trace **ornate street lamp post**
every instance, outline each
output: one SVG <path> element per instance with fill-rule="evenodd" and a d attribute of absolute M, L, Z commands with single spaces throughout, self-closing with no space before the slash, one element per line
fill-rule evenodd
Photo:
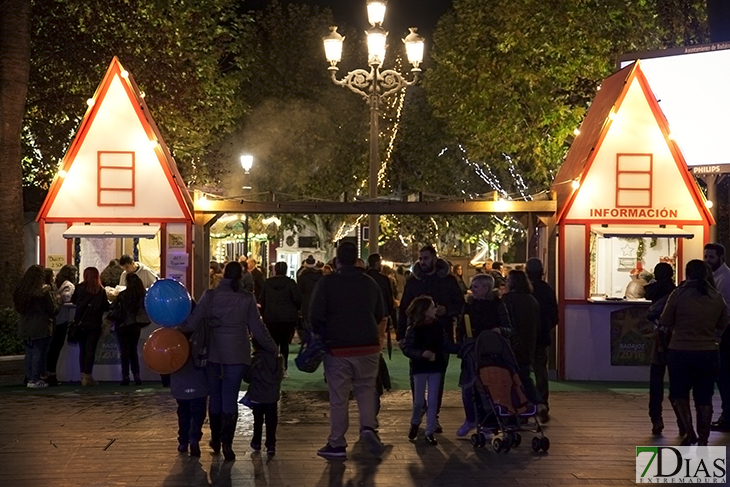
<path fill-rule="evenodd" d="M 340 61 L 344 37 L 337 33 L 337 27 L 331 27 L 329 35 L 323 38 L 326 57 L 330 64 L 329 69 L 333 82 L 339 86 L 343 86 L 360 95 L 368 101 L 370 109 L 370 152 L 369 175 L 369 198 L 373 200 L 377 199 L 378 174 L 379 168 L 378 128 L 380 100 L 416 83 L 421 71 L 419 66 L 423 59 L 424 39 L 416 33 L 417 28 L 410 28 L 410 33 L 404 40 L 409 61 L 412 65 L 413 80 L 407 81 L 397 70 L 380 70 L 385 55 L 387 33 L 381 26 L 385 14 L 386 0 L 369 0 L 367 4 L 368 16 L 371 27 L 367 32 L 369 72 L 363 69 L 357 69 L 350 72 L 341 80 L 336 79 L 337 63 Z M 370 214 L 369 219 L 369 250 L 370 254 L 378 252 L 379 215 Z"/>

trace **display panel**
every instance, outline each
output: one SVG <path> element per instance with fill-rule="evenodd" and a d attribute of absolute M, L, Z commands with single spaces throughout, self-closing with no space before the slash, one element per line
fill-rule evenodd
<path fill-rule="evenodd" d="M 727 147 L 727 135 L 730 131 L 730 98 L 727 87 L 730 76 L 730 42 L 703 46 L 693 46 L 685 48 L 680 52 L 672 52 L 655 57 L 658 53 L 634 54 L 641 62 L 641 67 L 661 108 L 669 123 L 673 138 L 677 141 L 689 166 L 730 164 L 730 152 Z M 620 63 L 621 69 L 634 61 L 624 58 Z"/>

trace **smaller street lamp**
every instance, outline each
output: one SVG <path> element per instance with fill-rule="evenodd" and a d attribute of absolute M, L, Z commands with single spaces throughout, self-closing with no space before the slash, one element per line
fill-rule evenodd
<path fill-rule="evenodd" d="M 244 170 L 246 175 L 250 174 L 250 171 L 253 165 L 253 156 L 251 155 L 243 155 L 240 157 L 241 163 L 241 165 Z"/>
<path fill-rule="evenodd" d="M 245 175 L 249 175 L 251 169 L 253 165 L 253 155 L 242 155 L 240 158 L 241 164 Z M 245 254 L 248 255 L 249 226 L 248 218 L 248 214 L 244 212 L 244 224 L 245 228 L 244 241 Z M 252 190 L 251 186 L 245 184 L 243 187 L 244 190 Z"/>

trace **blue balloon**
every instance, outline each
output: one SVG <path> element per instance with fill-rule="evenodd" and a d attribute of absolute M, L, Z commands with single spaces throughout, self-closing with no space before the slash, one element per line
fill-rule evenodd
<path fill-rule="evenodd" d="M 180 283 L 172 279 L 162 279 L 155 282 L 148 290 L 144 302 L 146 311 L 151 321 L 164 327 L 173 327 L 182 323 L 189 316 L 191 309 L 191 299 L 185 287 Z"/>

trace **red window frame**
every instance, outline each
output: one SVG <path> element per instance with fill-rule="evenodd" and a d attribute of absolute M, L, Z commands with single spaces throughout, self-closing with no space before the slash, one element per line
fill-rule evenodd
<path fill-rule="evenodd" d="M 616 157 L 616 193 L 615 206 L 618 208 L 624 207 L 629 208 L 651 208 L 653 200 L 653 154 L 649 153 L 619 153 Z M 620 174 L 646 174 L 649 178 L 649 184 L 648 188 L 625 187 L 620 187 Z M 620 170 L 621 158 L 627 156 L 634 157 L 641 156 L 649 159 L 649 170 Z M 648 192 L 648 204 L 644 205 L 634 205 L 620 204 L 620 200 L 619 196 L 621 192 Z"/>
<path fill-rule="evenodd" d="M 97 151 L 97 205 L 107 207 L 124 207 L 135 206 L 135 184 L 136 180 L 135 175 L 136 159 L 134 151 Z M 102 187 L 102 173 L 104 169 L 112 169 L 116 171 L 121 170 L 127 170 L 131 171 L 131 188 L 107 187 Z M 128 154 L 132 157 L 130 166 L 104 165 L 102 160 L 104 154 Z M 102 202 L 102 194 L 105 192 L 122 192 L 131 193 L 131 202 L 127 203 L 106 203 Z"/>

